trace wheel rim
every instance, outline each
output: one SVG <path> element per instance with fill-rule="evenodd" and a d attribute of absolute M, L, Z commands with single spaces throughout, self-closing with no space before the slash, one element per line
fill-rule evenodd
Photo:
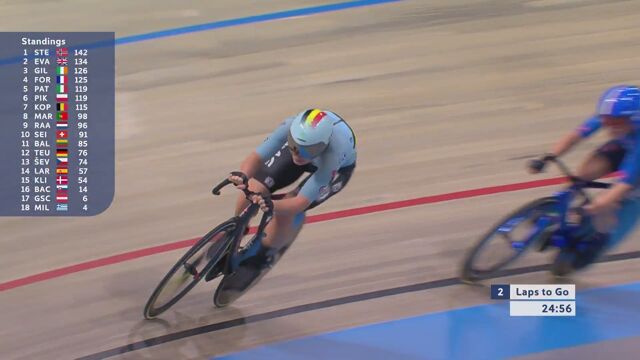
<path fill-rule="evenodd" d="M 163 279 L 150 298 L 145 309 L 145 317 L 150 319 L 155 317 L 168 309 L 193 288 L 207 273 L 216 263 L 206 259 L 206 253 L 210 248 L 208 245 L 218 234 L 223 233 L 213 246 L 227 246 L 225 233 L 233 230 L 235 223 L 230 223 L 208 234 L 195 245 L 180 259 Z"/>
<path fill-rule="evenodd" d="M 513 215 L 494 228 L 491 232 L 486 235 L 483 242 L 477 247 L 468 262 L 466 270 L 467 277 L 482 277 L 507 266 L 523 254 L 528 247 L 539 239 L 543 229 L 540 229 L 538 220 L 543 216 L 547 216 L 557 220 L 559 214 L 556 201 L 548 201 L 548 202 L 524 209 Z"/>

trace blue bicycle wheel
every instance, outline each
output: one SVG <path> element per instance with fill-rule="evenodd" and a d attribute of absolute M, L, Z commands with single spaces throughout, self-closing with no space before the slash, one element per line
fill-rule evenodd
<path fill-rule="evenodd" d="M 540 242 L 545 237 L 550 235 L 549 229 L 559 223 L 559 200 L 553 197 L 546 197 L 531 202 L 521 207 L 504 218 L 483 235 L 469 252 L 464 260 L 461 273 L 461 278 L 466 281 L 474 281 L 489 277 L 510 264 L 520 256 L 533 244 Z M 541 217 L 545 217 L 544 222 Z"/>

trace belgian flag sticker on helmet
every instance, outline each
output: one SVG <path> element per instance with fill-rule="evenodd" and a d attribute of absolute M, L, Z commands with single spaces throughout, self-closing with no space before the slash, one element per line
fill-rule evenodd
<path fill-rule="evenodd" d="M 306 115 L 305 120 L 306 124 L 314 128 L 319 124 L 326 115 L 326 113 L 318 109 L 314 109 L 309 111 Z"/>

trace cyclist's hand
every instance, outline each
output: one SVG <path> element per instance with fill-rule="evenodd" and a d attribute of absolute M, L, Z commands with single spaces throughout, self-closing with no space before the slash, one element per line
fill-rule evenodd
<path fill-rule="evenodd" d="M 258 204 L 263 212 L 267 212 L 269 210 L 270 202 L 263 197 L 263 196 L 256 194 L 251 196 L 251 201 L 256 204 Z"/>
<path fill-rule="evenodd" d="M 542 172 L 544 169 L 547 162 L 547 161 L 555 159 L 555 155 L 549 154 L 547 154 L 542 157 L 538 159 L 534 159 L 529 161 L 527 165 L 528 171 L 533 174 Z"/>
<path fill-rule="evenodd" d="M 530 160 L 527 164 L 527 168 L 529 173 L 534 174 L 542 172 L 545 166 L 546 165 L 544 161 L 539 159 L 532 159 L 534 160 Z"/>
<path fill-rule="evenodd" d="M 230 175 L 228 178 L 228 180 L 232 182 L 238 189 L 242 190 L 248 187 L 245 185 L 242 177 L 238 176 Z"/>

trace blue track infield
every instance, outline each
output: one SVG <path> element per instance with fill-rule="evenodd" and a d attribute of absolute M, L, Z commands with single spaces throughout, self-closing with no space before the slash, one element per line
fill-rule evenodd
<path fill-rule="evenodd" d="M 261 359 L 479 359 L 500 359 L 640 335 L 640 313 L 637 308 L 640 301 L 640 282 L 623 285 L 579 291 L 576 296 L 576 317 L 509 317 L 508 301 L 447 311 L 354 328 L 266 346 L 217 358 L 228 360 Z"/>

